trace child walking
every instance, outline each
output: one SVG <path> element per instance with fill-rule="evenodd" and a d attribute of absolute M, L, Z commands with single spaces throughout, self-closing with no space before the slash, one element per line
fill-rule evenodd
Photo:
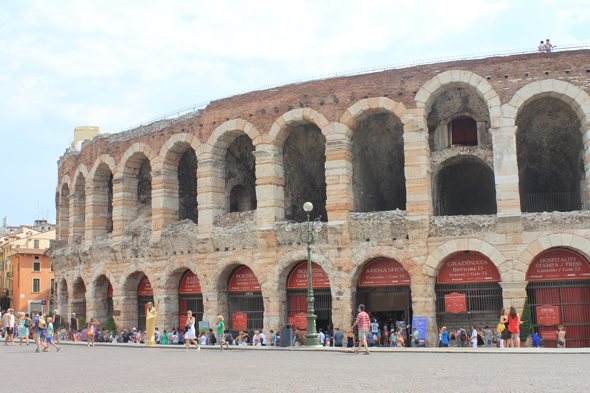
<path fill-rule="evenodd" d="M 57 346 L 53 340 L 54 329 L 53 326 L 53 318 L 48 316 L 47 321 L 47 330 L 46 347 L 44 350 L 45 352 L 49 352 L 49 350 L 50 344 L 57 348 L 57 352 L 59 352 L 60 348 L 61 347 Z"/>
<path fill-rule="evenodd" d="M 225 344 L 227 348 L 229 348 L 229 344 L 225 341 L 223 336 L 225 324 L 224 326 L 224 320 L 223 316 L 219 315 L 217 318 L 218 322 L 218 340 L 220 344 L 220 349 L 223 350 L 223 344 Z"/>

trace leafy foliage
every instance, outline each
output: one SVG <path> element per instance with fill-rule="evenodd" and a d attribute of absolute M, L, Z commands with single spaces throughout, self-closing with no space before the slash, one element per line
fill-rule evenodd
<path fill-rule="evenodd" d="M 531 311 L 528 299 L 528 296 L 525 300 L 525 302 L 522 317 L 521 319 L 523 323 L 521 326 L 522 340 L 526 340 L 534 331 Z"/>

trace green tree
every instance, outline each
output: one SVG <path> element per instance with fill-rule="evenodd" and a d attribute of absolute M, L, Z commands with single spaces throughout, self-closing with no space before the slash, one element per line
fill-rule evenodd
<path fill-rule="evenodd" d="M 84 325 L 86 321 L 85 322 L 85 317 L 79 317 L 78 320 L 78 326 L 80 331 L 84 329 Z"/>
<path fill-rule="evenodd" d="M 114 319 L 112 315 L 109 315 L 107 318 L 105 325 L 106 330 L 109 331 L 116 331 L 116 325 Z"/>
<path fill-rule="evenodd" d="M 523 311 L 521 319 L 523 323 L 520 328 L 522 335 L 521 340 L 525 341 L 533 332 L 533 324 L 531 311 L 528 299 L 528 297 L 526 297 Z"/>

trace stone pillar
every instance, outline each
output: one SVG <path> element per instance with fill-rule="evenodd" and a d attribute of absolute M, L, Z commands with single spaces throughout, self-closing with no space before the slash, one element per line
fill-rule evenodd
<path fill-rule="evenodd" d="M 124 290 L 123 292 L 118 295 L 116 290 L 113 297 L 113 309 L 120 312 L 119 316 L 114 316 L 115 321 L 118 330 L 125 329 L 129 329 L 137 326 L 138 322 L 138 301 L 137 290 L 131 291 Z"/>
<path fill-rule="evenodd" d="M 434 150 L 437 151 L 448 148 L 451 146 L 450 136 L 448 130 L 448 124 L 439 123 L 436 128 L 433 136 L 434 140 Z"/>
<path fill-rule="evenodd" d="M 69 209 L 70 213 L 69 222 L 70 231 L 68 243 L 71 245 L 76 237 L 81 237 L 81 246 L 84 246 L 85 222 L 85 194 L 84 190 L 74 190 L 74 193 L 70 195 Z"/>
<path fill-rule="evenodd" d="M 97 179 L 86 181 L 86 199 L 85 214 L 86 218 L 85 223 L 85 247 L 91 246 L 95 237 L 105 235 L 107 232 L 109 188 L 108 184 L 109 180 L 106 176 L 97 176 Z"/>
<path fill-rule="evenodd" d="M 351 287 L 350 284 L 352 279 L 349 275 L 339 271 L 335 276 L 335 281 L 330 283 L 331 287 L 332 301 L 332 322 L 334 327 L 338 327 L 345 334 L 346 332 L 354 322 L 353 320 L 354 312 L 353 308 L 354 306 L 356 287 Z"/>
<path fill-rule="evenodd" d="M 330 135 L 330 137 L 339 137 L 343 139 L 332 140 L 328 140 L 326 144 L 326 162 L 325 166 L 326 170 L 327 196 L 326 207 L 329 221 L 346 221 L 348 216 L 348 211 L 354 211 L 354 196 L 352 186 L 352 154 L 351 143 L 349 139 L 343 135 Z"/>
<path fill-rule="evenodd" d="M 278 277 L 271 278 L 267 276 L 265 281 L 261 284 L 263 299 L 264 311 L 263 332 L 270 338 L 270 330 L 274 330 L 274 332 L 280 331 L 281 323 L 281 309 L 284 305 L 280 299 L 278 288 Z"/>
<path fill-rule="evenodd" d="M 436 297 L 434 288 L 435 284 L 435 278 L 424 274 L 420 275 L 414 274 L 411 279 L 412 279 L 411 287 L 412 307 L 414 317 L 427 317 L 427 328 L 426 345 L 430 347 L 432 346 L 436 346 L 438 342 L 438 329 L 436 319 Z"/>
<path fill-rule="evenodd" d="M 511 217 L 520 216 L 521 212 L 520 206 L 519 183 L 519 175 L 517 163 L 516 146 L 516 125 L 507 126 L 492 128 L 491 132 L 493 136 L 493 149 L 494 169 L 498 218 L 503 217 Z"/>
<path fill-rule="evenodd" d="M 121 175 L 114 178 L 113 183 L 113 244 L 122 241 L 123 229 L 137 214 L 138 202 L 138 196 L 137 192 L 138 184 L 138 179 L 136 174 L 124 172 L 126 171 L 132 171 L 134 168 L 126 168 Z"/>
<path fill-rule="evenodd" d="M 519 314 L 523 315 L 522 314 L 526 297 L 527 297 L 526 286 L 527 288 L 528 282 L 526 281 L 519 281 L 515 282 L 500 282 L 500 286 L 502 287 L 503 305 L 504 308 L 508 308 L 513 305 L 515 306 Z"/>
<path fill-rule="evenodd" d="M 179 185 L 177 168 L 172 165 L 161 164 L 159 165 L 154 165 L 154 169 L 152 173 L 152 238 L 160 237 L 163 225 L 167 222 L 177 222 L 179 215 Z"/>
<path fill-rule="evenodd" d="M 68 245 L 72 245 L 69 241 L 69 237 L 70 229 L 69 231 L 70 223 L 70 209 L 71 199 L 69 195 L 60 195 L 59 212 L 58 235 L 59 235 L 58 240 L 63 240 L 68 242 Z"/>
<path fill-rule="evenodd" d="M 203 290 L 203 307 L 204 305 L 203 321 L 208 321 L 211 329 L 218 323 L 216 317 L 220 315 L 224 316 L 226 323 L 229 324 L 228 301 L 227 293 L 225 292 L 221 293 L 216 290 L 202 288 Z M 227 325 L 230 329 L 231 326 Z"/>
<path fill-rule="evenodd" d="M 212 230 L 215 217 L 226 213 L 225 206 L 225 162 L 217 159 L 208 159 L 200 161 L 197 170 L 197 188 L 198 212 L 198 230 L 200 236 L 210 236 Z"/>
<path fill-rule="evenodd" d="M 580 130 L 583 136 L 584 152 L 585 183 L 581 189 L 583 194 L 581 200 L 585 206 L 581 210 L 590 210 L 590 119 L 587 119 L 585 125 L 584 122 Z"/>
<path fill-rule="evenodd" d="M 256 185 L 257 207 L 256 214 L 257 228 L 272 228 L 275 221 L 284 219 L 284 176 L 283 161 L 279 146 L 269 143 L 264 143 L 256 146 L 256 149 L 253 153 L 256 160 Z"/>
<path fill-rule="evenodd" d="M 424 108 L 418 108 L 413 110 L 408 111 L 408 116 L 414 116 L 404 126 L 404 144 L 405 166 L 405 173 L 407 201 L 406 209 L 409 216 L 428 216 L 432 214 L 431 176 L 430 161 L 430 151 L 428 141 L 428 130 L 426 120 L 426 112 Z"/>
<path fill-rule="evenodd" d="M 102 329 L 106 321 L 107 316 L 107 305 L 106 298 L 100 295 L 97 290 L 90 288 L 90 284 L 87 289 L 86 298 L 86 309 L 87 321 L 91 318 L 95 318 L 100 324 L 99 328 Z"/>
<path fill-rule="evenodd" d="M 174 290 L 171 288 L 158 290 L 154 288 L 154 302 L 157 313 L 156 327 L 160 330 L 179 327 L 181 329 L 185 326 L 179 326 L 179 302 L 178 289 Z M 190 310 L 194 313 L 196 310 Z M 198 323 L 196 327 L 198 331 Z"/>

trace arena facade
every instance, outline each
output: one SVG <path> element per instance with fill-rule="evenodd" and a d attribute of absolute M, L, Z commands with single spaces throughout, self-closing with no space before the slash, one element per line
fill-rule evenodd
<path fill-rule="evenodd" d="M 569 346 L 590 346 L 590 214 L 587 210 L 590 169 L 590 50 L 577 50 L 558 53 L 521 55 L 434 64 L 283 86 L 211 102 L 205 109 L 112 135 L 100 135 L 83 143 L 81 150 L 70 149 L 60 158 L 57 193 L 58 239 L 49 252 L 55 270 L 59 310 L 63 314 L 73 312 L 103 321 L 112 313 L 119 328 L 142 327 L 145 302 L 155 300 L 160 330 L 178 326 L 188 308 L 213 327 L 217 314 L 225 315 L 230 327 L 262 328 L 267 333 L 305 312 L 306 250 L 298 238 L 298 224 L 290 231 L 284 220 L 305 221 L 303 202 L 310 201 L 315 206 L 310 218 L 320 216 L 324 224 L 311 249 L 318 327 L 333 326 L 348 330 L 357 304 L 363 302 L 382 324 L 427 316 L 427 345 L 436 344 L 438 327 L 497 324 L 500 308 L 515 305 L 521 311 L 528 294 L 538 330 L 555 330 L 555 323 L 544 326 L 541 305 L 557 306 L 559 322 L 568 328 Z"/>

